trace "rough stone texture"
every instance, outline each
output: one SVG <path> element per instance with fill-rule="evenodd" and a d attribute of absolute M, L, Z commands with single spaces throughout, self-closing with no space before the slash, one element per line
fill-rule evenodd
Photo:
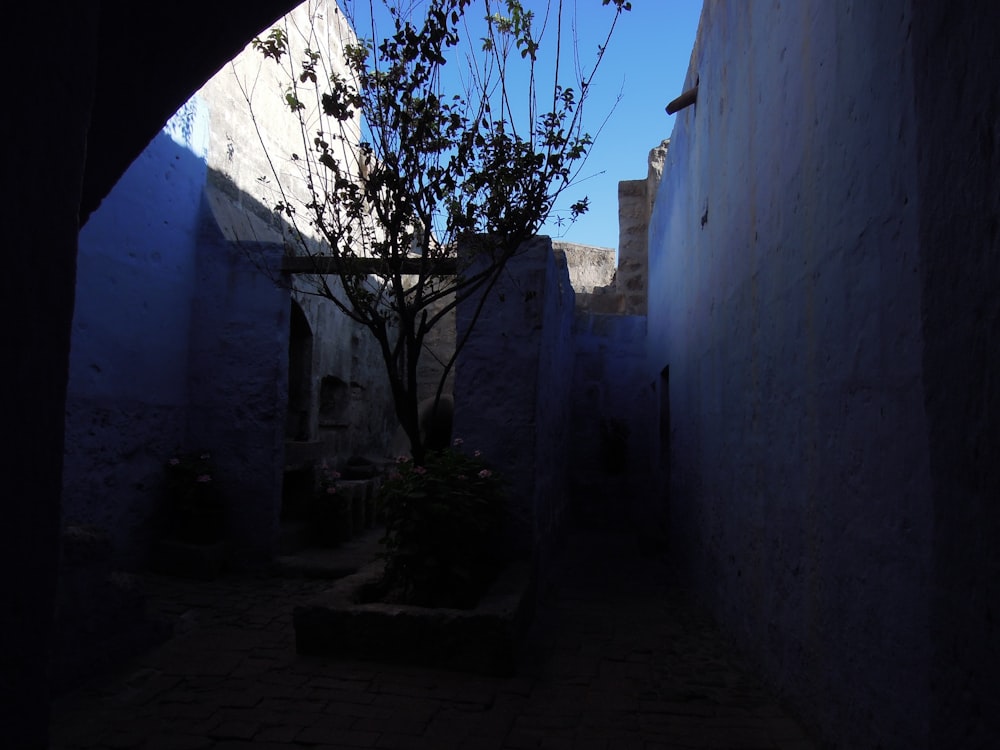
<path fill-rule="evenodd" d="M 619 206 L 619 233 L 618 268 L 615 280 L 615 289 L 622 299 L 620 312 L 632 315 L 645 315 L 647 310 L 647 269 L 649 224 L 652 208 L 667 152 L 669 141 L 664 141 L 660 146 L 650 151 L 648 159 L 648 173 L 645 179 L 619 182 L 618 194 Z"/>
<path fill-rule="evenodd" d="M 649 213 L 649 202 L 647 192 L 647 180 L 619 181 L 618 188 L 619 214 L 619 264 L 616 286 L 618 293 L 622 295 L 624 302 L 624 312 L 643 315 L 646 311 L 645 303 L 647 280 L 646 276 L 647 240 Z"/>
<path fill-rule="evenodd" d="M 616 270 L 616 251 L 612 248 L 603 248 L 553 240 L 553 249 L 557 256 L 563 256 L 568 267 L 570 282 L 576 295 L 577 308 L 586 309 L 593 294 L 601 288 L 613 284 Z"/>
<path fill-rule="evenodd" d="M 572 325 L 574 298 L 565 264 L 556 262 L 549 237 L 537 237 L 527 243 L 512 260 L 491 293 L 458 362 L 455 391 L 455 435 L 463 439 L 467 447 L 482 450 L 485 459 L 502 470 L 508 483 L 512 504 L 526 525 L 517 532 L 517 546 L 543 559 L 547 546 L 563 521 L 568 502 L 566 475 L 570 437 L 569 399 L 565 389 L 568 375 L 572 370 Z M 460 337 L 469 324 L 475 305 L 469 302 L 458 307 L 457 328 Z"/>
<path fill-rule="evenodd" d="M 512 674 L 516 666 L 515 647 L 528 624 L 534 595 L 529 565 L 519 562 L 503 572 L 475 608 L 467 610 L 421 607 L 373 602 L 358 602 L 364 588 L 375 584 L 381 579 L 384 563 L 378 562 L 334 583 L 328 591 L 295 608 L 294 619 L 296 650 L 301 654 L 321 654 L 352 658 L 421 664 L 449 669 L 499 675 Z"/>
<path fill-rule="evenodd" d="M 280 506 L 288 357 L 288 295 L 248 263 L 242 252 L 209 226 L 199 235 L 196 298 L 191 312 L 196 324 L 190 332 L 189 405 L 186 445 L 191 449 L 208 450 L 227 503 L 228 537 L 237 560 L 258 561 L 270 558 L 276 541 Z M 264 251 L 275 257 L 282 253 L 279 245 Z"/>
<path fill-rule="evenodd" d="M 301 0 L 222 0 L 209 6 L 191 0 L 155 7 L 144 7 L 122 0 L 101 0 L 100 22 L 93 42 L 101 53 L 96 60 L 95 103 L 90 118 L 87 141 L 87 167 L 85 171 L 79 218 L 81 225 L 100 204 L 124 172 L 166 122 L 203 83 L 232 60 L 254 36 L 297 5 Z M 197 54 L 176 55 L 177 43 L 181 35 Z M 121 90 L 157 91 L 156 96 L 121 97 Z M 80 77 L 81 90 L 90 90 Z"/>
<path fill-rule="evenodd" d="M 924 235 L 945 225 L 920 219 L 937 211 L 937 182 L 918 163 L 919 143 L 952 139 L 953 110 L 932 133 L 919 134 L 914 105 L 910 2 L 864 4 L 809 2 L 771 6 L 716 1 L 706 2 L 686 87 L 700 79 L 698 104 L 678 115 L 651 225 L 649 339 L 651 380 L 669 365 L 669 392 L 664 388 L 672 450 L 670 515 L 672 551 L 690 583 L 774 682 L 835 748 L 928 747 L 930 623 L 936 497 L 946 476 L 931 473 L 925 400 L 928 390 L 923 317 L 952 311 L 925 297 L 933 283 L 921 266 Z M 970 394 L 967 410 L 929 416 L 983 434 L 969 418 L 987 403 Z M 941 390 L 963 394 L 978 380 L 971 360 Z M 996 263 L 975 269 L 969 276 L 996 279 Z M 988 187 L 974 181 L 970 195 Z"/>
<path fill-rule="evenodd" d="M 207 163 L 225 175 L 238 192 L 233 200 L 252 214 L 264 207 L 265 217 L 284 194 L 300 202 L 307 195 L 301 170 L 290 154 L 312 148 L 313 132 L 303 136 L 297 117 L 289 112 L 284 96 L 290 82 L 286 65 L 279 66 L 250 47 L 248 39 L 230 62 L 207 80 L 197 94 L 211 104 L 212 127 L 207 146 Z M 290 57 L 298 64 L 307 46 L 322 53 L 324 69 L 342 75 L 350 74 L 340 54 L 344 43 L 353 41 L 354 35 L 334 0 L 311 0 L 300 4 L 272 25 L 285 30 Z M 315 232 L 304 222 L 300 229 L 311 235 Z M 346 125 L 358 132 L 359 123 L 355 121 Z M 269 158 L 280 175 L 274 176 Z M 251 111 L 261 128 L 256 127 L 251 117 Z M 269 27 L 258 32 L 265 36 Z M 241 235 L 245 239 L 265 240 Z M 345 153 L 342 159 L 354 159 Z"/>
<path fill-rule="evenodd" d="M 663 141 L 649 152 L 647 159 L 647 180 L 646 195 L 648 203 L 648 211 L 647 220 L 651 216 L 660 182 L 661 182 L 665 163 L 669 148 L 670 142 L 669 138 Z"/>
<path fill-rule="evenodd" d="M 256 263 L 266 260 L 247 243 L 284 242 L 281 226 L 275 224 L 271 208 L 282 197 L 278 183 L 293 203 L 306 204 L 310 197 L 290 155 L 313 146 L 303 143 L 298 119 L 288 112 L 284 99 L 287 78 L 274 63 L 248 47 L 203 86 L 198 95 L 211 109 L 212 119 L 207 148 L 207 160 L 212 170 L 214 216 L 227 238 L 241 246 Z M 309 348 L 293 376 L 301 379 L 299 424 L 287 435 L 291 441 L 316 444 L 316 451 L 337 466 L 353 454 L 386 456 L 397 426 L 381 355 L 368 329 L 347 319 L 329 300 L 312 293 L 323 290 L 318 279 L 298 275 L 293 282 L 301 292 L 293 295 L 308 324 Z M 301 56 L 304 46 L 330 51 L 323 59 L 332 72 L 348 73 L 338 51 L 354 34 L 334 2 L 322 0 L 301 5 L 274 24 L 286 30 L 292 57 Z M 339 280 L 331 276 L 325 278 L 333 294 L 340 295 Z M 275 178 L 268 157 L 276 164 L 280 175 Z M 354 160 L 352 154 L 343 154 L 343 160 Z M 264 126 L 259 133 L 254 118 Z M 356 121 L 346 126 L 357 130 Z M 347 166 L 357 172 L 356 163 Z"/>
<path fill-rule="evenodd" d="M 284 238 L 269 209 L 275 198 L 258 180 L 269 168 L 240 86 L 255 81 L 254 111 L 274 158 L 296 148 L 298 126 L 282 105 L 278 78 L 257 52 L 246 50 L 216 75 L 171 118 L 82 231 L 66 426 L 65 514 L 72 522 L 100 524 L 111 532 L 120 557 L 131 565 L 141 563 L 159 532 L 157 521 L 164 461 L 176 450 L 209 450 L 230 507 L 229 534 L 235 556 L 251 562 L 273 554 L 281 506 L 289 379 L 290 299 L 274 277 Z M 294 363 L 300 380 L 301 440 L 315 448 L 309 455 L 339 463 L 355 453 L 385 456 L 396 425 L 381 358 L 367 331 L 347 319 L 329 301 L 305 294 L 295 296 L 310 335 L 308 351 Z M 299 29 L 309 28 L 309 13 L 319 13 L 317 32 L 337 50 L 344 19 L 324 3 L 298 9 L 288 23 Z"/>
<path fill-rule="evenodd" d="M 151 544 L 164 530 L 164 521 L 159 512 L 163 483 L 164 459 L 184 443 L 187 410 L 179 406 L 156 404 L 137 398 L 112 400 L 86 396 L 76 391 L 67 400 L 64 469 L 63 512 L 66 523 L 96 525 L 106 530 L 112 540 L 118 563 L 130 568 L 142 563 Z"/>
<path fill-rule="evenodd" d="M 197 283 L 197 244 L 200 191 L 207 171 L 203 160 L 207 123 L 207 112 L 195 102 L 154 139 L 81 232 L 67 402 L 63 513 L 69 522 L 95 524 L 107 529 L 124 560 L 139 562 L 154 530 L 147 528 L 155 515 L 163 464 L 172 452 L 184 445 L 187 431 L 189 342 Z"/>
<path fill-rule="evenodd" d="M 209 450 L 229 504 L 230 534 L 237 554 L 248 558 L 267 557 L 276 535 L 287 359 L 287 293 L 279 290 L 216 228 L 210 203 L 202 200 L 207 170 L 204 159 L 211 116 L 205 103 L 195 97 L 177 114 L 144 152 L 81 233 L 78 284 L 67 408 L 64 513 L 71 522 L 97 523 L 109 530 L 123 562 L 133 565 L 143 562 L 152 539 L 159 534 L 157 515 L 162 492 L 162 472 L 165 461 L 179 449 Z M 272 257 L 281 246 L 271 246 Z"/>

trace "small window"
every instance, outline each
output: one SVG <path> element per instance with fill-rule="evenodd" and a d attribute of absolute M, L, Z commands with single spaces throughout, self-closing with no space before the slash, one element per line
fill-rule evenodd
<path fill-rule="evenodd" d="M 348 384 L 339 378 L 332 376 L 327 376 L 321 380 L 319 417 L 320 427 L 327 429 L 342 429 L 348 427 L 350 423 L 350 416 L 351 394 Z"/>

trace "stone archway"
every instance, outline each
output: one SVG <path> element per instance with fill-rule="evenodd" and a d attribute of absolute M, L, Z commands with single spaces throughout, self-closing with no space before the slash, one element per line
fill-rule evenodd
<path fill-rule="evenodd" d="M 5 676 L 0 692 L 0 725 L 11 748 L 45 748 L 48 743 L 48 664 L 58 561 L 65 404 L 78 228 L 172 113 L 216 70 L 261 29 L 296 5 L 295 0 L 220 0 L 210 3 L 182 0 L 166 5 L 108 0 L 89 3 L 55 0 L 47 4 L 15 3 L 3 11 L 10 29 L 45 29 L 43 44 L 35 34 L 13 34 L 7 49 L 14 59 L 32 60 L 32 79 L 41 85 L 29 105 L 14 108 L 3 121 L 2 156 L 6 179 L 14 185 L 2 208 L 8 248 L 0 306 L 7 325 L 4 344 L 10 355 L 0 405 L 7 431 L 16 438 L 0 459 L 5 485 L 2 495 L 6 532 L 0 566 L 7 605 L 0 609 L 0 668 Z M 24 321 L 24 310 L 36 311 L 28 325 Z M 40 44 L 56 53 L 39 55 Z"/>

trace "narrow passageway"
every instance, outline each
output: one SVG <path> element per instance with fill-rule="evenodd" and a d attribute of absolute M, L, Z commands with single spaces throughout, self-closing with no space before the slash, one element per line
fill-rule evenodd
<path fill-rule="evenodd" d="M 320 580 L 257 575 L 229 576 L 211 583 L 152 577 L 149 582 L 155 610 L 174 618 L 176 637 L 118 672 L 61 697 L 53 707 L 53 748 L 61 750 L 105 749 L 270 750 L 301 748 L 542 748 L 719 748 L 806 750 L 814 747 L 800 727 L 751 674 L 706 618 L 669 579 L 661 563 L 638 548 L 633 535 L 622 532 L 577 530 L 570 534 L 554 562 L 514 677 L 495 678 L 416 667 L 298 656 L 294 650 L 291 609 L 328 584 Z"/>

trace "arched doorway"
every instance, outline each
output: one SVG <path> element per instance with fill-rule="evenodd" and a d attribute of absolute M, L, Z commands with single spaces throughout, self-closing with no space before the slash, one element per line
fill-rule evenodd
<path fill-rule="evenodd" d="M 282 486 L 281 518 L 283 522 L 298 520 L 303 515 L 315 484 L 314 449 L 316 445 L 316 420 L 313 389 L 314 353 L 313 332 L 306 315 L 299 303 L 293 299 L 290 303 L 288 362 L 288 395 L 285 436 L 285 463 Z"/>
<path fill-rule="evenodd" d="M 295 300 L 291 300 L 291 305 L 288 362 L 288 399 L 286 425 L 286 439 L 292 441 L 308 441 L 313 437 L 312 410 L 313 332 L 305 314 L 301 307 Z"/>

